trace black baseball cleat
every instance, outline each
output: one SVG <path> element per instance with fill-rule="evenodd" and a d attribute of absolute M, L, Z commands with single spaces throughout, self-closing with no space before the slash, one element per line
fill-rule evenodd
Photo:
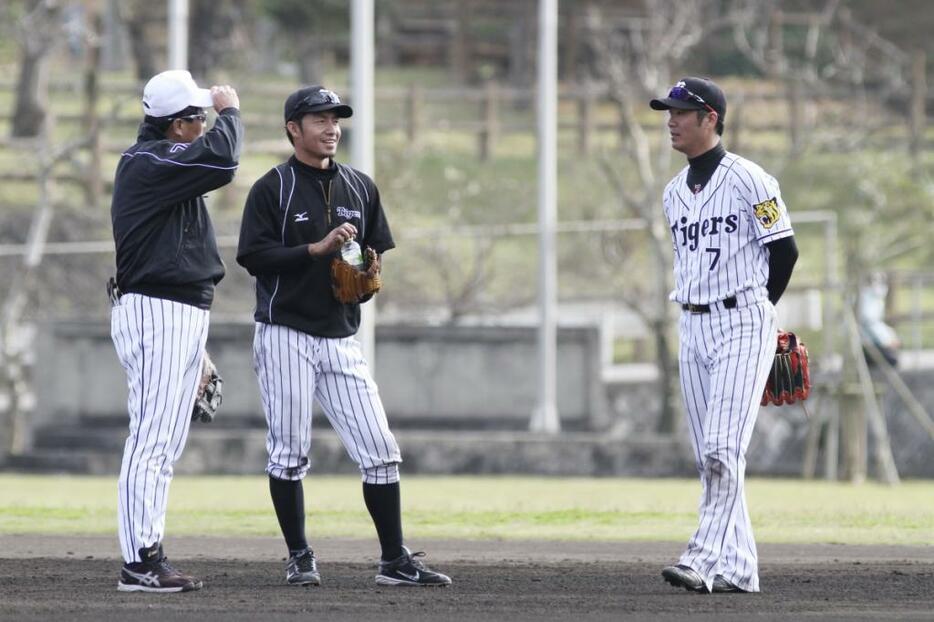
<path fill-rule="evenodd" d="M 308 547 L 305 551 L 290 557 L 287 563 L 286 574 L 287 584 L 308 586 L 312 585 L 316 586 L 320 585 L 320 575 L 317 569 L 316 558 L 312 549 Z"/>
<path fill-rule="evenodd" d="M 725 578 L 721 575 L 716 575 L 713 582 L 712 589 L 712 593 L 747 593 L 747 591 L 737 586 Z"/>
<path fill-rule="evenodd" d="M 452 581 L 448 576 L 434 571 L 426 567 L 418 558 L 426 556 L 424 552 L 412 553 L 407 547 L 403 546 L 403 552 L 401 556 L 391 561 L 381 561 L 379 565 L 379 572 L 375 578 L 376 584 L 387 586 L 433 586 L 437 587 L 450 585 Z"/>
<path fill-rule="evenodd" d="M 707 589 L 703 580 L 697 572 L 688 566 L 680 565 L 665 567 L 662 571 L 663 578 L 671 585 L 677 587 L 682 587 L 688 591 L 692 591 L 706 593 Z"/>
<path fill-rule="evenodd" d="M 144 592 L 167 593 L 193 591 L 202 589 L 202 582 L 177 570 L 168 563 L 168 559 L 164 556 L 161 544 L 156 544 L 146 549 L 140 549 L 139 553 L 142 561 L 124 564 L 118 584 L 117 589 L 123 592 Z"/>

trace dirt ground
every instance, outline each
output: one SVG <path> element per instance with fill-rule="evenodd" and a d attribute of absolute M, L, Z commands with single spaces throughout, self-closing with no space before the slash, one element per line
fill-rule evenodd
<path fill-rule="evenodd" d="M 699 595 L 665 585 L 658 572 L 679 553 L 678 543 L 513 542 L 435 541 L 412 543 L 429 553 L 427 563 L 453 576 L 451 588 L 382 588 L 375 585 L 374 542 L 366 540 L 327 540 L 315 543 L 323 585 L 312 589 L 284 585 L 283 547 L 275 538 L 168 538 L 165 549 L 173 563 L 205 581 L 201 592 L 163 595 L 118 593 L 115 588 L 120 564 L 116 540 L 107 537 L 55 538 L 40 536 L 0 536 L 0 619 L 5 620 L 258 620 L 508 620 L 512 622 L 539 620 L 803 620 L 934 620 L 934 547 L 883 547 L 828 545 L 760 545 L 762 593 Z"/>

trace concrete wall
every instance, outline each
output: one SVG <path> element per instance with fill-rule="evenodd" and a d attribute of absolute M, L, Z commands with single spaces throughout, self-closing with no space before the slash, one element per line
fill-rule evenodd
<path fill-rule="evenodd" d="M 536 403 L 536 330 L 532 327 L 431 327 L 379 326 L 376 335 L 376 377 L 387 412 L 394 421 L 480 428 L 524 428 Z M 45 378 L 56 380 L 47 387 L 38 385 L 35 424 L 72 421 L 82 416 L 125 416 L 127 392 L 124 372 L 117 361 L 107 323 L 65 321 L 43 324 L 38 331 L 36 365 Z M 599 428 L 607 419 L 600 369 L 600 338 L 596 327 L 577 327 L 558 330 L 558 409 L 564 423 L 571 428 Z M 208 348 L 224 379 L 224 400 L 221 417 L 224 424 L 264 425 L 257 383 L 252 367 L 253 324 L 217 323 L 211 325 Z"/>

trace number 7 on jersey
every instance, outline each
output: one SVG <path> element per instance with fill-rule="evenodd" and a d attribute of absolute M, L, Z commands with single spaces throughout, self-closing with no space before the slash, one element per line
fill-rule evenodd
<path fill-rule="evenodd" d="M 719 260 L 721 252 L 719 248 L 713 247 L 709 247 L 704 250 L 713 255 L 713 257 L 710 264 L 709 269 L 711 271 L 715 268 Z"/>

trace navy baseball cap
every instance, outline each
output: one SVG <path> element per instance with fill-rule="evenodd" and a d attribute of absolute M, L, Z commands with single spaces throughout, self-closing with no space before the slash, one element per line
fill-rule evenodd
<path fill-rule="evenodd" d="M 285 102 L 284 109 L 285 122 L 292 120 L 302 114 L 316 112 L 333 111 L 341 118 L 352 117 L 353 111 L 349 105 L 343 104 L 337 94 L 319 85 L 301 88 L 289 95 Z"/>
<path fill-rule="evenodd" d="M 706 110 L 718 112 L 718 120 L 722 123 L 725 117 L 726 109 L 726 98 L 721 88 L 710 79 L 697 77 L 685 77 L 678 81 L 671 89 L 667 97 L 650 100 L 650 107 L 656 110 L 682 109 L 691 110 Z"/>

